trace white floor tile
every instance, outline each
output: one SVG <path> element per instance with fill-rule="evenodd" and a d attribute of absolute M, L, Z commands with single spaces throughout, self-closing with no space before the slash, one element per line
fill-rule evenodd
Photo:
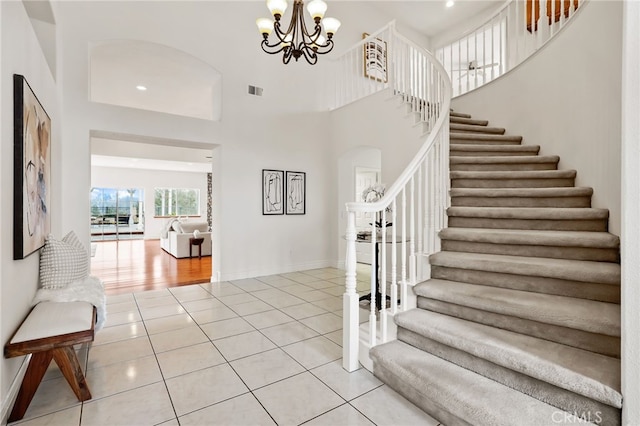
<path fill-rule="evenodd" d="M 166 388 L 163 382 L 150 385 L 114 395 L 106 398 L 88 401 L 84 404 L 82 414 L 82 425 L 109 425 L 116 426 L 121 425 L 125 426 L 139 424 L 151 425 L 161 423 L 175 418 L 175 414 Z"/>
<path fill-rule="evenodd" d="M 145 326 L 149 334 L 150 335 L 180 329 L 194 325 L 194 319 L 189 314 L 181 314 L 173 316 L 166 317 L 145 321 Z"/>
<path fill-rule="evenodd" d="M 270 311 L 262 312 L 260 313 L 246 316 L 243 318 L 255 327 L 255 328 L 260 329 L 269 327 L 293 321 L 295 320 L 282 312 L 278 310 L 272 310 Z"/>
<path fill-rule="evenodd" d="M 143 320 L 149 320 L 169 316 L 182 314 L 186 312 L 184 308 L 178 303 L 174 299 L 173 303 L 159 306 L 151 307 L 140 307 L 140 312 Z"/>
<path fill-rule="evenodd" d="M 343 369 L 342 364 L 342 359 L 311 370 L 311 373 L 317 377 L 324 383 L 346 400 L 349 401 L 366 393 L 384 384 L 374 377 L 372 373 L 363 368 L 350 373 Z"/>
<path fill-rule="evenodd" d="M 331 313 L 327 313 L 316 316 L 302 319 L 301 318 L 300 322 L 311 328 L 321 334 L 329 333 L 337 330 L 342 329 L 342 325 L 343 321 L 340 317 Z"/>
<path fill-rule="evenodd" d="M 190 314 L 195 321 L 200 325 L 208 323 L 222 320 L 232 318 L 238 316 L 231 309 L 226 306 L 217 307 L 201 311 L 194 312 Z"/>
<path fill-rule="evenodd" d="M 220 425 L 239 426 L 243 425 L 262 426 L 271 426 L 275 424 L 269 415 L 258 402 L 252 394 L 245 394 L 204 408 L 181 417 L 180 418 L 180 425 L 185 426 L 200 426 L 214 423 Z"/>
<path fill-rule="evenodd" d="M 256 300 L 251 302 L 238 304 L 230 306 L 230 309 L 240 316 L 244 316 L 253 314 L 267 311 L 273 309 L 272 306 L 260 300 Z"/>
<path fill-rule="evenodd" d="M 249 388 L 253 390 L 306 371 L 303 367 L 281 349 L 275 349 L 233 361 L 230 363 L 233 368 Z"/>
<path fill-rule="evenodd" d="M 151 355 L 143 358 L 108 365 L 104 367 L 89 370 L 86 375 L 86 379 L 93 398 L 97 399 L 109 396 L 118 393 L 162 381 L 163 379 L 155 357 Z"/>
<path fill-rule="evenodd" d="M 284 350 L 306 368 L 311 369 L 338 359 L 342 358 L 342 348 L 333 342 L 321 336 L 320 336 L 286 346 L 282 348 Z"/>
<path fill-rule="evenodd" d="M 283 308 L 279 309 L 293 318 L 299 320 L 305 318 L 322 314 L 327 313 L 326 310 L 310 303 L 306 303 L 298 305 Z"/>
<path fill-rule="evenodd" d="M 247 392 L 247 388 L 228 364 L 227 363 L 173 378 L 166 381 L 166 383 L 178 417 Z"/>
<path fill-rule="evenodd" d="M 271 289 L 271 286 L 257 279 L 253 278 L 247 278 L 249 279 L 234 280 L 230 282 L 238 287 L 247 292 L 251 292 L 252 293 L 256 291 L 263 290 Z"/>
<path fill-rule="evenodd" d="M 107 310 L 106 322 L 104 326 L 106 328 L 119 325 L 132 323 L 141 321 L 142 319 L 137 308 L 135 310 L 127 311 L 120 312 L 112 314 Z"/>
<path fill-rule="evenodd" d="M 226 305 L 229 306 L 246 303 L 258 300 L 257 298 L 248 293 L 242 293 L 224 296 L 219 296 L 218 299 Z"/>
<path fill-rule="evenodd" d="M 225 363 L 225 359 L 215 347 L 209 342 L 178 349 L 158 354 L 157 359 L 165 379 L 179 376 L 184 374 L 218 365 Z"/>
<path fill-rule="evenodd" d="M 223 355 L 229 361 L 248 356 L 276 348 L 276 345 L 274 344 L 263 335 L 257 331 L 256 331 L 225 338 L 214 341 L 214 344 Z"/>
<path fill-rule="evenodd" d="M 102 345 L 90 348 L 89 357 L 88 369 L 99 368 L 112 364 L 137 359 L 154 354 L 148 336 L 143 336 L 132 339 Z"/>
<path fill-rule="evenodd" d="M 384 385 L 350 402 L 354 407 L 377 425 L 418 425 L 436 426 L 440 423 L 385 385 Z"/>
<path fill-rule="evenodd" d="M 57 378 L 41 382 L 25 414 L 24 419 L 29 419 L 72 407 L 79 407 L 81 404 L 77 399 L 64 377 Z"/>
<path fill-rule="evenodd" d="M 192 301 L 182 302 L 182 306 L 186 309 L 186 311 L 190 313 L 222 306 L 225 305 L 212 295 L 208 297 L 203 299 Z"/>
<path fill-rule="evenodd" d="M 256 331 L 254 327 L 242 318 L 238 317 L 201 325 L 202 330 L 204 331 L 211 340 L 215 340 L 249 332 Z"/>
<path fill-rule="evenodd" d="M 155 353 L 157 354 L 162 352 L 210 341 L 205 334 L 196 324 L 179 330 L 175 330 L 156 334 L 149 336 Z"/>
<path fill-rule="evenodd" d="M 104 344 L 133 338 L 143 336 L 147 334 L 143 322 L 139 322 L 129 323 L 111 327 L 107 327 L 95 333 L 93 345 L 95 347 Z"/>
<path fill-rule="evenodd" d="M 166 291 L 166 294 L 158 297 L 151 298 L 141 297 L 139 292 L 136 297 L 137 303 L 140 308 L 151 308 L 175 304 L 178 303 L 176 299 L 170 292 Z"/>
<path fill-rule="evenodd" d="M 344 400 L 337 395 L 317 379 L 307 372 L 278 382 L 254 391 L 254 394 L 279 425 L 296 425 L 311 419 L 332 409 L 344 403 Z"/>
<path fill-rule="evenodd" d="M 315 418 L 303 425 L 307 426 L 373 426 L 374 424 L 349 404 L 345 404 Z"/>
<path fill-rule="evenodd" d="M 284 346 L 303 340 L 318 336 L 318 333 L 312 329 L 299 322 L 295 321 L 267 328 L 261 330 L 262 333 L 279 346 Z"/>

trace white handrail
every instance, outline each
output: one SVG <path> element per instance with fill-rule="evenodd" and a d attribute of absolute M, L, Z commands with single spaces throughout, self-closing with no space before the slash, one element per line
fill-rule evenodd
<path fill-rule="evenodd" d="M 432 54 L 398 33 L 393 23 L 368 37 L 341 56 L 337 61 L 335 108 L 388 88 L 392 96 L 397 96 L 407 105 L 425 131 L 424 141 L 420 149 L 395 182 L 388 188 L 380 199 L 373 202 L 352 202 L 346 204 L 347 222 L 346 289 L 343 300 L 343 367 L 351 372 L 359 367 L 360 343 L 367 348 L 388 340 L 387 319 L 388 302 L 391 314 L 413 307 L 409 300 L 409 287 L 429 277 L 428 255 L 439 250 L 438 232 L 446 226 L 446 209 L 449 204 L 448 188 L 449 148 L 449 114 L 451 98 L 451 85 L 445 69 Z M 357 292 L 356 249 L 359 234 L 367 234 L 367 240 L 371 245 L 371 268 L 368 339 L 361 339 L 359 333 L 359 296 Z M 367 230 L 356 230 L 356 212 L 371 213 L 374 219 Z M 371 62 L 363 58 L 365 46 L 380 49 Z M 386 221 L 390 212 L 391 222 Z M 391 246 L 389 255 L 387 245 Z"/>
<path fill-rule="evenodd" d="M 436 56 L 443 64 L 451 79 L 454 97 L 468 92 L 484 85 L 513 69 L 523 62 L 546 44 L 568 24 L 576 14 L 586 6 L 589 0 L 509 0 L 494 13 L 492 17 L 474 29 L 464 33 L 453 41 L 436 49 Z"/>

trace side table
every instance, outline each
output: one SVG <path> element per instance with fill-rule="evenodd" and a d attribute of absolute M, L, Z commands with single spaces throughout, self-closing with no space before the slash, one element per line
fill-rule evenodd
<path fill-rule="evenodd" d="M 196 237 L 191 237 L 190 239 L 189 237 L 190 247 L 190 257 L 193 257 L 192 252 L 193 247 L 196 246 L 198 247 L 198 257 L 201 258 L 202 246 L 204 239 L 203 237 L 195 238 Z"/>

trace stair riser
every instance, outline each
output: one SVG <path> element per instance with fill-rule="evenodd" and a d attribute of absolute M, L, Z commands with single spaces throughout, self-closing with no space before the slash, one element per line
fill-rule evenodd
<path fill-rule="evenodd" d="M 545 230 L 564 231 L 582 231 L 603 232 L 607 232 L 607 222 L 604 220 L 574 220 L 530 219 L 487 218 L 471 217 L 448 216 L 448 226 L 452 228 L 474 228 L 497 229 Z"/>
<path fill-rule="evenodd" d="M 453 149 L 449 151 L 451 156 L 462 157 L 480 157 L 501 156 L 524 157 L 537 156 L 537 152 L 529 151 L 467 151 L 455 150 Z"/>
<path fill-rule="evenodd" d="M 451 179 L 451 187 L 454 188 L 546 188 L 567 187 L 571 187 L 575 186 L 575 179 L 571 178 L 561 179 L 470 179 L 463 178 L 459 179 Z"/>
<path fill-rule="evenodd" d="M 498 365 L 458 349 L 446 345 L 406 329 L 398 327 L 398 340 L 467 369 L 554 406 L 572 413 L 601 413 L 602 422 L 597 424 L 604 426 L 620 424 L 621 410 L 534 378 Z"/>
<path fill-rule="evenodd" d="M 599 283 L 588 283 L 575 280 L 566 280 L 541 276 L 522 275 L 457 268 L 435 265 L 431 265 L 431 278 L 504 288 L 539 293 L 578 298 L 613 303 L 620 303 L 620 290 L 618 286 Z"/>
<path fill-rule="evenodd" d="M 544 208 L 548 207 L 553 208 L 578 208 L 591 207 L 591 196 L 561 197 L 484 197 L 462 196 L 455 196 L 451 198 L 451 206 L 481 207 L 539 207 Z"/>
<path fill-rule="evenodd" d="M 557 170 L 557 162 L 541 163 L 527 163 L 524 159 L 522 163 L 509 164 L 501 163 L 491 163 L 487 164 L 471 163 L 456 163 L 450 164 L 450 171 L 516 171 L 549 170 Z"/>
<path fill-rule="evenodd" d="M 507 140 L 494 140 L 472 139 L 459 139 L 451 135 L 450 140 L 450 144 L 479 145 L 493 145 L 491 146 L 507 145 L 512 146 L 517 145 L 521 145 L 521 141 Z"/>
<path fill-rule="evenodd" d="M 490 243 L 470 241 L 448 240 L 442 240 L 442 251 L 495 254 L 517 256 L 537 257 L 579 260 L 607 262 L 619 262 L 618 249 L 608 248 L 584 247 L 570 247 L 539 245 L 512 244 Z"/>
<path fill-rule="evenodd" d="M 620 357 L 620 338 L 571 328 L 558 326 L 551 324 L 514 317 L 476 309 L 418 296 L 418 307 L 424 309 L 491 326 L 496 327 L 539 338 L 618 358 Z"/>

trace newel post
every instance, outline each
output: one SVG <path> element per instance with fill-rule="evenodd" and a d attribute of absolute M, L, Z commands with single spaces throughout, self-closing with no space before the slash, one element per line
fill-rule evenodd
<path fill-rule="evenodd" d="M 356 289 L 356 239 L 355 212 L 350 211 L 348 214 L 348 220 L 346 234 L 347 247 L 346 248 L 346 290 L 343 297 L 343 368 L 350 372 L 357 370 L 359 366 L 358 354 L 359 346 L 359 298 Z"/>

